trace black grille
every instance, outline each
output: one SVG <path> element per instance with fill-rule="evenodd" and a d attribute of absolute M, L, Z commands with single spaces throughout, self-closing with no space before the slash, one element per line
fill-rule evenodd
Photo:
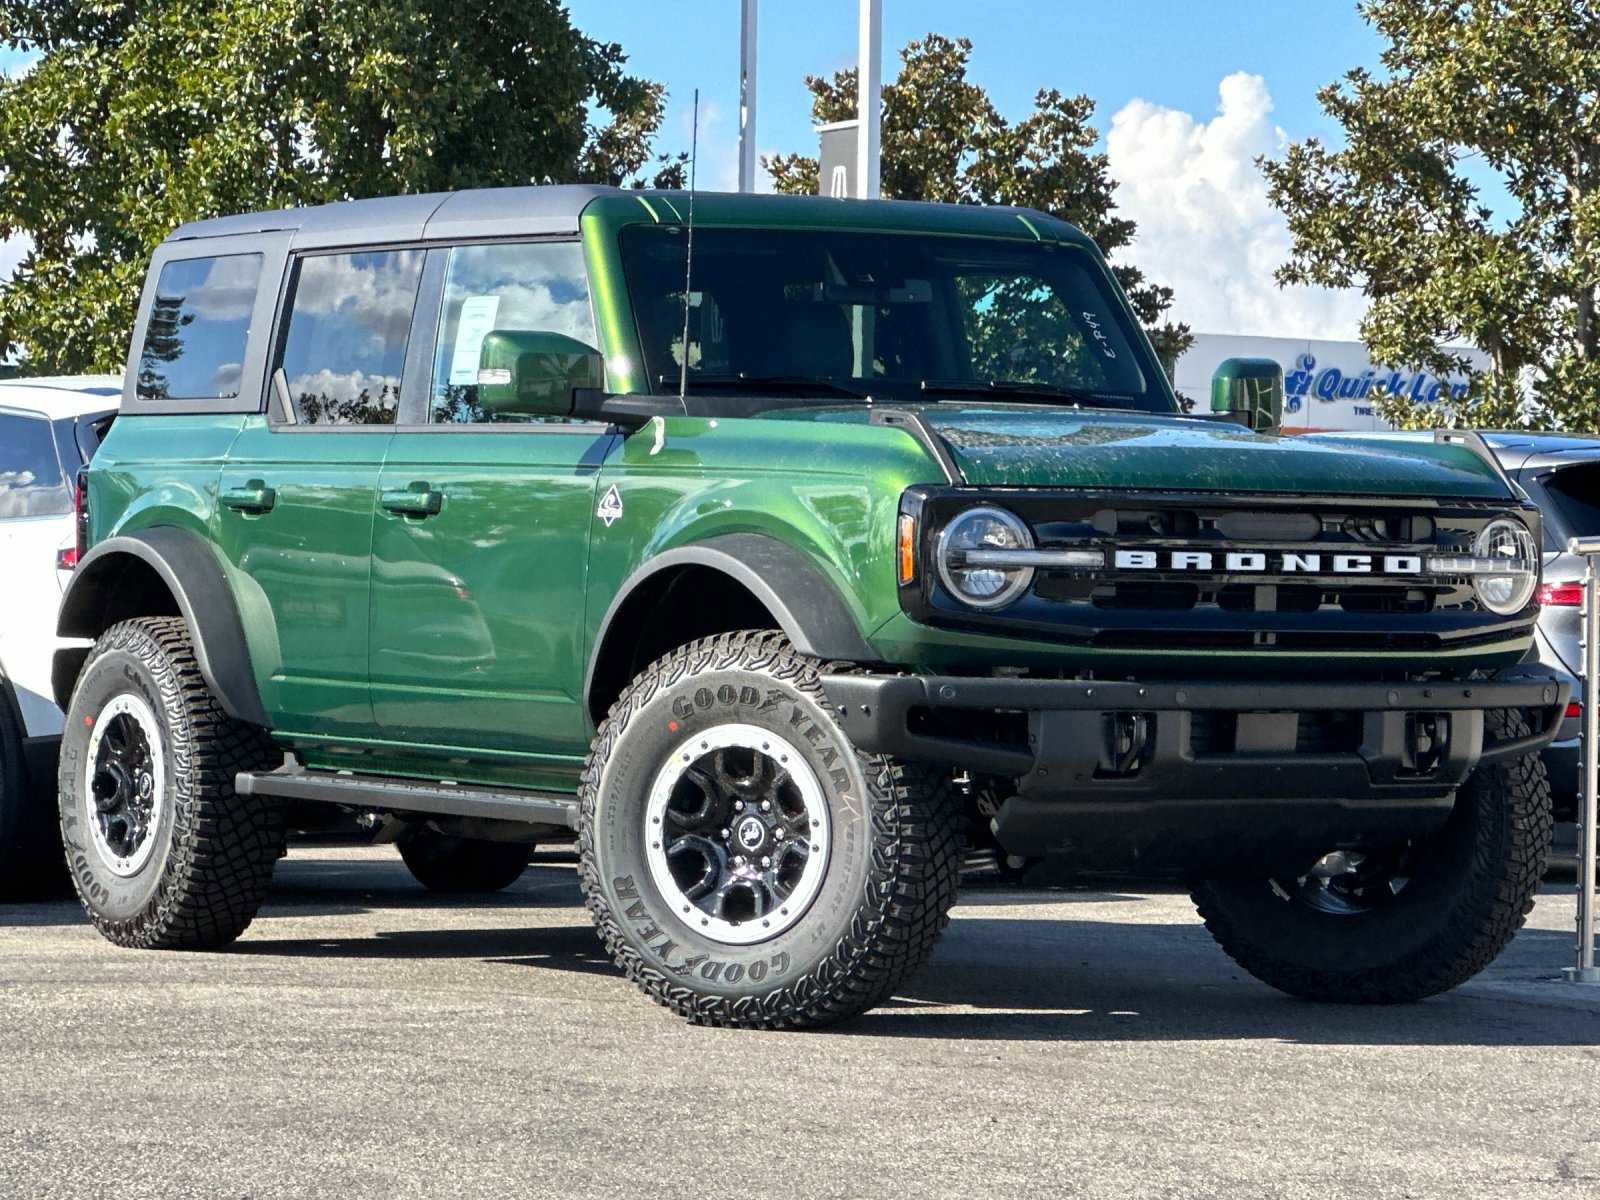
<path fill-rule="evenodd" d="M 1481 608 L 1469 578 L 1420 574 L 1385 560 L 1466 554 L 1486 522 L 1513 509 L 1539 538 L 1538 512 L 1512 501 L 1440 501 L 1428 499 L 1308 500 L 1274 496 L 1168 495 L 928 488 L 909 491 L 925 534 L 921 561 L 933 563 L 938 533 L 954 513 L 979 502 L 1006 508 L 1028 523 L 1040 549 L 1101 549 L 1107 556 L 1105 568 L 1076 570 L 1039 569 L 1026 595 L 997 612 L 977 612 L 944 592 L 932 570 L 901 592 L 902 605 L 919 621 L 1096 647 L 1152 651 L 1355 652 L 1398 657 L 1507 641 L 1528 632 L 1534 610 L 1505 619 Z M 1155 552 L 1135 565 L 1116 566 L 1116 551 Z M 1349 554 L 1372 569 L 1335 570 L 1335 558 Z M 1248 554 L 1251 561 L 1228 567 L 1230 553 Z M 1385 669 L 1378 657 L 1361 664 Z M 1360 669 L 1353 660 L 1345 660 L 1342 670 Z"/>

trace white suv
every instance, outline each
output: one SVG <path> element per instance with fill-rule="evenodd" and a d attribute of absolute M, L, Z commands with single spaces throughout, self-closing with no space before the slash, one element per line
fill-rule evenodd
<path fill-rule="evenodd" d="M 120 378 L 112 376 L 0 380 L 0 894 L 16 893 L 32 886 L 54 869 L 60 855 L 54 804 L 55 760 L 64 718 L 52 699 L 51 677 L 57 609 L 76 557 L 75 482 L 78 469 L 90 459 L 115 415 L 122 389 Z"/>

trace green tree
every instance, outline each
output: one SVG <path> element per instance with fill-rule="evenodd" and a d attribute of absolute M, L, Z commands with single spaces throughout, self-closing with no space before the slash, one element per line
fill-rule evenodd
<path fill-rule="evenodd" d="M 1117 215 L 1106 155 L 1095 152 L 1094 103 L 1086 96 L 1067 96 L 1052 88 L 1038 91 L 1033 112 L 1013 125 L 998 113 L 985 90 L 967 78 L 972 41 L 930 34 L 902 49 L 900 75 L 882 88 L 881 191 L 885 197 L 956 203 L 1016 205 L 1046 211 L 1074 224 L 1092 237 L 1109 258 L 1131 243 L 1137 230 L 1133 222 Z M 1124 264 L 1112 266 L 1164 361 L 1171 362 L 1194 340 L 1187 326 L 1161 320 L 1172 304 L 1172 289 L 1148 282 L 1137 268 Z M 857 75 L 853 68 L 827 77 L 807 76 L 815 120 L 822 124 L 856 117 Z M 792 153 L 763 159 L 780 193 L 815 194 L 818 184 L 818 162 L 812 157 Z"/>
<path fill-rule="evenodd" d="M 646 171 L 668 186 L 681 178 L 680 162 L 653 158 L 652 145 L 665 106 L 662 86 L 627 75 L 622 49 L 584 36 L 554 0 L 0 0 L 0 45 L 40 54 L 31 71 L 0 83 L 0 238 L 26 234 L 34 247 L 0 295 L 0 357 L 22 352 L 31 371 L 114 369 L 122 364 L 148 255 L 176 225 L 213 215 L 378 195 L 557 180 L 623 183 Z"/>
<path fill-rule="evenodd" d="M 1280 283 L 1362 288 L 1370 303 L 1361 331 L 1377 358 L 1443 372 L 1468 366 L 1447 345 L 1468 342 L 1487 352 L 1493 367 L 1477 375 L 1465 401 L 1419 406 L 1393 396 L 1379 402 L 1384 415 L 1407 426 L 1468 424 L 1486 427 L 1535 424 L 1590 431 L 1600 429 L 1600 338 L 1594 309 L 1600 273 L 1600 16 L 1591 0 L 1367 0 L 1359 10 L 1386 40 L 1380 75 L 1358 68 L 1318 93 L 1322 107 L 1344 127 L 1345 148 L 1333 151 L 1315 138 L 1292 146 L 1282 161 L 1263 163 L 1274 204 L 1286 214 L 1294 242 L 1291 259 L 1278 273 Z M 1483 203 L 1473 179 L 1486 170 L 1503 179 L 1516 211 L 1498 218 Z"/>

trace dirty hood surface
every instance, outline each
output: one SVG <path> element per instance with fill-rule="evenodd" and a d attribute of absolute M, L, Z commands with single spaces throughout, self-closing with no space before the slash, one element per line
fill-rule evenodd
<path fill-rule="evenodd" d="M 1389 496 L 1433 496 L 1467 498 L 1505 498 L 1509 493 L 1492 469 L 1465 447 L 1422 443 L 1387 446 L 1328 438 L 1316 439 L 1253 434 L 1236 425 L 1174 417 L 1033 406 L 959 406 L 936 404 L 919 409 L 934 432 L 945 440 L 967 483 L 984 485 Z"/>

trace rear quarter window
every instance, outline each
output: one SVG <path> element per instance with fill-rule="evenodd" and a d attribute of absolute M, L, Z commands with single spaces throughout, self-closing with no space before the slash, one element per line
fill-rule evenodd
<path fill-rule="evenodd" d="M 144 336 L 136 380 L 137 396 L 148 401 L 233 399 L 238 397 L 249 330 L 262 270 L 263 255 L 254 253 L 171 260 L 162 267 Z"/>
<path fill-rule="evenodd" d="M 15 519 L 59 515 L 72 512 L 72 502 L 59 461 L 52 424 L 40 414 L 0 410 L 0 519 Z"/>

